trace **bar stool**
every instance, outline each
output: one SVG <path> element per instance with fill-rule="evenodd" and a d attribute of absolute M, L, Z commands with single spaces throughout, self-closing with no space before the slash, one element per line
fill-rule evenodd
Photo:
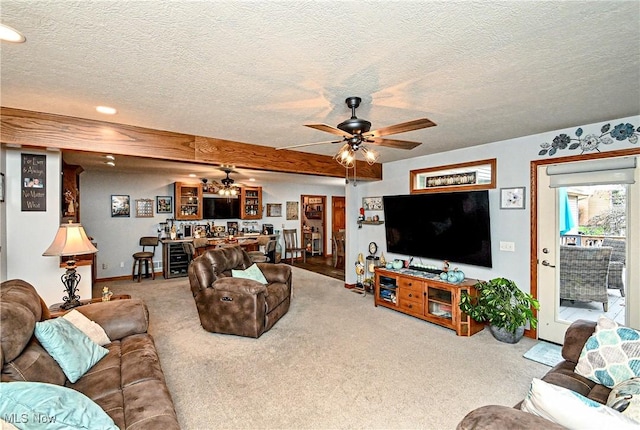
<path fill-rule="evenodd" d="M 132 280 L 135 280 L 137 275 L 137 281 L 140 282 L 142 275 L 142 268 L 143 262 L 145 269 L 145 277 L 149 277 L 150 274 L 153 280 L 155 279 L 155 275 L 153 267 L 153 258 L 155 253 L 155 249 L 159 242 L 158 237 L 152 236 L 154 237 L 141 237 L 139 243 L 142 247 L 142 251 L 133 254 L 134 261 L 132 271 Z M 152 251 L 146 251 L 146 247 L 152 247 Z M 136 265 L 138 270 L 136 275 Z"/>

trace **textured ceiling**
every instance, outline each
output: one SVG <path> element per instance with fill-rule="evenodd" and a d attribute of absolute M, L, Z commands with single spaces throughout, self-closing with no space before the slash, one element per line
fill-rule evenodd
<path fill-rule="evenodd" d="M 392 1 L 262 1 L 21 1 L 1 0 L 1 21 L 23 32 L 28 41 L 22 45 L 1 44 L 1 105 L 277 147 L 332 139 L 331 135 L 302 126 L 307 122 L 336 125 L 351 115 L 343 100 L 350 95 L 364 98 L 357 115 L 372 122 L 374 129 L 426 116 L 439 125 L 435 127 L 392 136 L 399 139 L 424 142 L 412 151 L 382 148 L 382 162 L 402 159 L 640 113 L 640 1 L 477 2 Z M 299 149 L 332 156 L 338 146 L 327 144 Z M 120 112 L 113 118 L 95 113 L 95 105 L 110 105 Z"/>

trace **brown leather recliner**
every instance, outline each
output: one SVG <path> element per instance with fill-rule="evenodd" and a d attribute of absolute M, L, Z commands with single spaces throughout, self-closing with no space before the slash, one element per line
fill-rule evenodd
<path fill-rule="evenodd" d="M 231 269 L 244 270 L 253 264 L 247 252 L 238 246 L 210 250 L 193 260 L 188 269 L 190 285 L 196 304 L 202 327 L 209 332 L 238 335 L 257 338 L 272 327 L 289 310 L 291 297 L 292 279 L 290 266 L 282 264 L 256 263 L 268 281 L 268 285 L 252 280 L 232 277 Z"/>

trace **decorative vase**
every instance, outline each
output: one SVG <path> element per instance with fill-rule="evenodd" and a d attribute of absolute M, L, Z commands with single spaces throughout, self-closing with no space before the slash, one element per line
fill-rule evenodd
<path fill-rule="evenodd" d="M 506 343 L 513 344 L 517 343 L 522 339 L 524 332 L 524 325 L 516 329 L 515 333 L 509 331 L 504 328 L 491 325 L 489 327 L 492 334 L 497 340 Z"/>
<path fill-rule="evenodd" d="M 396 269 L 401 269 L 403 266 L 403 262 L 401 260 L 397 259 L 393 261 L 393 268 Z"/>

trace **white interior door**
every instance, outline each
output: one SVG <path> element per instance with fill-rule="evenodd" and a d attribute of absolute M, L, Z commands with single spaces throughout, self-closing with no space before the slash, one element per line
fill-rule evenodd
<path fill-rule="evenodd" d="M 550 188 L 550 180 L 546 172 L 546 166 L 539 166 L 537 174 L 537 214 L 538 248 L 537 252 L 538 258 L 538 299 L 540 303 L 538 330 L 538 337 L 548 341 L 563 344 L 564 340 L 564 334 L 571 322 L 560 319 L 559 302 L 559 241 L 558 198 L 556 189 Z"/>
<path fill-rule="evenodd" d="M 538 299 L 540 303 L 538 330 L 538 338 L 561 344 L 564 342 L 564 334 L 571 321 L 561 318 L 560 311 L 559 274 L 560 269 L 559 260 L 560 238 L 558 189 L 550 187 L 550 178 L 547 174 L 546 166 L 538 166 L 537 177 L 537 259 Z M 634 174 L 635 182 L 628 185 L 627 194 L 627 232 L 626 297 L 626 305 L 625 324 L 635 328 L 640 327 L 640 272 L 638 263 L 640 256 L 640 169 L 635 168 Z M 617 183 L 614 172 L 612 174 L 612 183 Z"/>

